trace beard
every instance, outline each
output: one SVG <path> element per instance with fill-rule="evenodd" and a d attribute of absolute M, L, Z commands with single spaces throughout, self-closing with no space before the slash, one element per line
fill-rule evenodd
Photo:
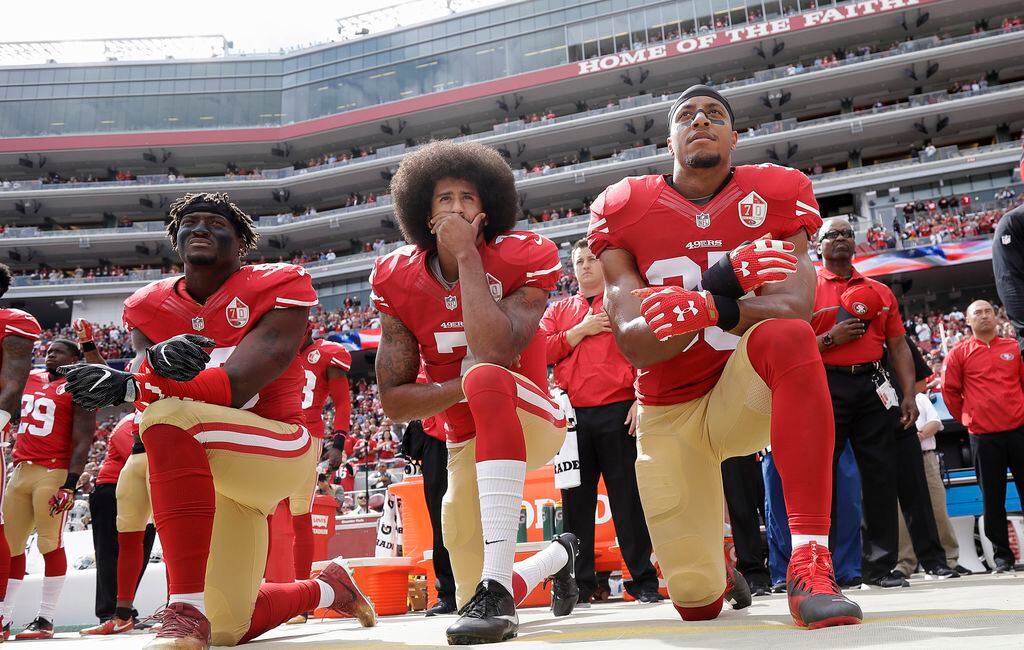
<path fill-rule="evenodd" d="M 686 167 L 698 169 L 707 169 L 717 167 L 722 161 L 722 155 L 716 152 L 702 152 L 700 153 L 690 154 L 685 157 L 684 163 Z"/>
<path fill-rule="evenodd" d="M 193 252 L 187 253 L 184 257 L 184 262 L 194 266 L 206 266 L 215 264 L 217 261 L 216 253 L 203 251 L 204 252 Z"/>

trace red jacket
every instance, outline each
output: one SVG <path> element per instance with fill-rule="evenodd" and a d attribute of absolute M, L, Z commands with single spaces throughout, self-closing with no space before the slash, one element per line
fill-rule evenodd
<path fill-rule="evenodd" d="M 621 354 L 611 333 L 604 333 L 586 337 L 574 348 L 569 345 L 566 334 L 571 328 L 581 323 L 591 308 L 596 312 L 603 310 L 603 295 L 599 294 L 590 306 L 581 293 L 549 305 L 540 323 L 540 328 L 547 335 L 546 346 L 547 363 L 554 366 L 554 383 L 568 393 L 570 403 L 575 407 L 591 407 L 635 399 L 634 383 L 635 379 L 635 370 Z"/>
<path fill-rule="evenodd" d="M 1017 342 L 1007 338 L 996 337 L 988 345 L 973 336 L 956 345 L 947 356 L 943 372 L 942 392 L 945 403 L 951 415 L 962 423 L 972 435 L 1009 431 L 1024 425 L 1024 371 Z"/>

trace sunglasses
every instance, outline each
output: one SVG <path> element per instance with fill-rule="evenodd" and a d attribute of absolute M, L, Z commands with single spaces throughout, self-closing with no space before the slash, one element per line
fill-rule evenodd
<path fill-rule="evenodd" d="M 826 232 L 821 235 L 821 240 L 833 240 L 842 237 L 849 239 L 853 239 L 855 235 L 854 231 L 851 229 L 845 229 L 841 230 L 831 230 Z"/>

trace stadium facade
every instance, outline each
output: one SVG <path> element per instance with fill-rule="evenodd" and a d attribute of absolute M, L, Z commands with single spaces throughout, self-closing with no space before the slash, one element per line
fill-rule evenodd
<path fill-rule="evenodd" d="M 257 257 L 290 259 L 304 252 L 324 305 L 333 308 L 347 295 L 365 293 L 373 255 L 399 239 L 386 188 L 404 153 L 432 138 L 472 139 L 499 149 L 516 171 L 524 212 L 536 218 L 523 224 L 565 245 L 586 232 L 586 205 L 607 185 L 629 174 L 666 173 L 672 165 L 665 144 L 667 110 L 679 90 L 699 81 L 714 84 L 734 104 L 740 136 L 737 163 L 775 162 L 809 170 L 825 215 L 856 214 L 862 227 L 873 222 L 891 225 L 902 203 L 965 193 L 981 204 L 1019 179 L 1020 133 L 1024 126 L 1024 29 L 1010 25 L 1021 4 L 1008 0 L 862 0 L 847 2 L 800 0 L 522 0 L 285 54 L 198 59 L 80 63 L 58 60 L 0 68 L 0 258 L 19 272 L 38 268 L 153 267 L 116 278 L 19 279 L 7 297 L 53 324 L 81 316 L 102 322 L 118 319 L 122 299 L 176 261 L 162 230 L 169 202 L 188 191 L 226 191 L 259 221 L 263 238 Z M 961 286 L 986 280 L 967 266 L 960 273 Z M 944 281 L 924 279 L 919 285 L 927 300 Z M 547 221 L 538 217 L 557 208 L 578 216 Z M 329 249 L 336 258 L 316 260 Z"/>

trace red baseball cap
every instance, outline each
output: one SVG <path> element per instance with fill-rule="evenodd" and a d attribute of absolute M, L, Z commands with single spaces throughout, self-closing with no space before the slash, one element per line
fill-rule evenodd
<path fill-rule="evenodd" d="M 870 321 L 882 311 L 884 304 L 881 294 L 872 286 L 866 283 L 858 283 L 847 288 L 840 297 L 840 308 L 837 322 L 841 322 L 851 318 L 855 318 L 866 321 Z"/>

